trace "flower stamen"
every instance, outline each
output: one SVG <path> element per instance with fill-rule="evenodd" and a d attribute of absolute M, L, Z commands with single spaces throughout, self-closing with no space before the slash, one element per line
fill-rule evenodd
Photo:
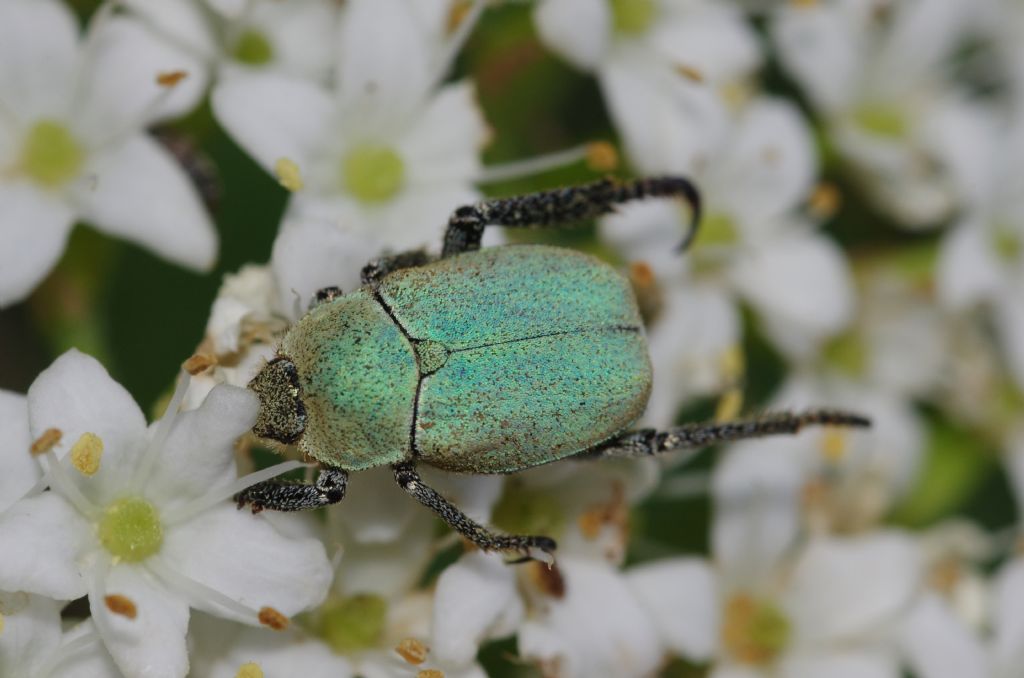
<path fill-rule="evenodd" d="M 70 455 L 72 466 L 85 476 L 92 477 L 99 469 L 104 447 L 102 439 L 94 433 L 84 432 L 71 448 Z"/>
<path fill-rule="evenodd" d="M 136 619 L 138 612 L 136 604 L 129 598 L 123 595 L 117 594 L 109 594 L 104 597 L 104 601 L 108 609 L 113 613 L 132 620 Z"/>

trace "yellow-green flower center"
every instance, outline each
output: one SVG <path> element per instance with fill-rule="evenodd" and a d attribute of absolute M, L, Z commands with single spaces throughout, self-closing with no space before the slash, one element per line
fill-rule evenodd
<path fill-rule="evenodd" d="M 114 502 L 107 507 L 99 523 L 98 535 L 103 546 L 114 556 L 128 562 L 140 562 L 158 552 L 163 542 L 163 527 L 156 509 L 151 503 L 139 497 L 127 497 Z"/>
<path fill-rule="evenodd" d="M 903 111 L 891 105 L 878 104 L 876 105 L 865 105 L 855 112 L 854 118 L 858 125 L 868 132 L 878 136 L 897 139 L 905 137 L 909 131 L 909 120 Z"/>
<path fill-rule="evenodd" d="M 739 662 L 751 665 L 765 665 L 774 660 L 787 646 L 791 636 L 791 624 L 779 608 L 767 601 L 758 600 L 746 594 L 735 594 L 726 604 L 721 630 L 723 646 Z"/>
<path fill-rule="evenodd" d="M 340 654 L 348 654 L 376 647 L 380 642 L 385 630 L 388 606 L 386 600 L 380 596 L 372 594 L 360 594 L 346 598 L 331 600 L 324 604 L 320 618 L 319 627 L 320 635 L 334 651 Z"/>
<path fill-rule="evenodd" d="M 823 352 L 826 362 L 848 375 L 854 377 L 863 376 L 867 367 L 868 359 L 868 352 L 863 340 L 858 334 L 852 332 L 840 335 L 825 345 Z"/>
<path fill-rule="evenodd" d="M 28 132 L 21 154 L 20 167 L 35 182 L 45 187 L 51 188 L 59 186 L 74 178 L 80 171 L 85 159 L 85 153 L 81 146 L 65 126 L 57 122 L 43 119 L 37 122 Z"/>
<path fill-rule="evenodd" d="M 694 250 L 699 252 L 700 248 L 711 247 L 723 247 L 737 244 L 739 240 L 739 230 L 731 216 L 723 213 L 711 213 L 703 218 L 693 245 Z"/>
<path fill-rule="evenodd" d="M 1024 245 L 1021 234 L 1011 226 L 1006 224 L 997 224 L 992 236 L 992 246 L 998 257 L 1005 262 L 1012 263 L 1020 260 L 1021 256 L 1024 255 Z"/>
<path fill-rule="evenodd" d="M 404 163 L 396 151 L 389 147 L 380 145 L 364 144 L 351 149 L 343 160 L 342 174 L 345 186 L 350 193 L 361 201 L 370 203 L 381 202 L 391 199 L 401 188 L 404 182 L 405 174 Z"/>
<path fill-rule="evenodd" d="M 610 6 L 614 28 L 617 32 L 628 35 L 635 35 L 645 32 L 653 22 L 656 14 L 656 0 L 610 0 Z"/>
<path fill-rule="evenodd" d="M 274 55 L 273 46 L 263 33 L 254 29 L 248 29 L 240 35 L 234 45 L 233 54 L 234 58 L 243 63 L 256 66 L 265 64 L 271 61 Z"/>
<path fill-rule="evenodd" d="M 521 534 L 542 534 L 556 537 L 564 531 L 566 517 L 558 502 L 548 493 L 524 490 L 520 483 L 510 482 L 505 484 L 504 491 L 492 514 L 492 522 L 498 527 L 509 532 Z"/>

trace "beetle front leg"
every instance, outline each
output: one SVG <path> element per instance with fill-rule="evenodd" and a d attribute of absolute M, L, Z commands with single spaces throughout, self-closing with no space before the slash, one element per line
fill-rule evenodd
<path fill-rule="evenodd" d="M 811 410 L 801 413 L 780 412 L 744 420 L 684 425 L 663 431 L 645 429 L 624 433 L 591 450 L 581 454 L 576 458 L 640 457 L 682 450 L 696 451 L 714 444 L 775 435 L 794 434 L 807 426 L 870 427 L 870 420 L 861 415 L 842 411 L 824 410 Z"/>
<path fill-rule="evenodd" d="M 370 261 L 361 269 L 361 283 L 373 285 L 380 282 L 383 277 L 397 270 L 422 266 L 430 262 L 431 258 L 425 251 L 421 249 L 378 258 Z"/>
<path fill-rule="evenodd" d="M 611 213 L 618 204 L 650 197 L 672 197 L 684 199 L 690 205 L 691 219 L 690 232 L 679 247 L 682 251 L 693 241 L 700 218 L 701 202 L 697 188 L 685 177 L 665 176 L 626 181 L 605 179 L 587 184 L 505 198 L 487 200 L 458 208 L 449 219 L 443 242 L 442 258 L 479 249 L 484 229 L 489 225 L 512 227 L 563 227 L 569 224 Z"/>
<path fill-rule="evenodd" d="M 347 486 L 348 473 L 340 468 L 324 467 L 313 485 L 299 481 L 271 480 L 257 483 L 236 494 L 234 498 L 239 508 L 249 505 L 254 514 L 263 510 L 294 511 L 313 509 L 339 502 L 344 498 Z"/>
<path fill-rule="evenodd" d="M 449 526 L 484 551 L 515 551 L 521 553 L 523 557 L 512 562 L 516 563 L 531 560 L 538 560 L 549 563 L 553 563 L 553 553 L 557 546 L 555 540 L 545 536 L 523 535 L 506 535 L 493 533 L 474 521 L 428 486 L 423 483 L 413 464 L 408 461 L 393 466 L 396 481 L 402 488 L 425 506 L 431 509 Z"/>

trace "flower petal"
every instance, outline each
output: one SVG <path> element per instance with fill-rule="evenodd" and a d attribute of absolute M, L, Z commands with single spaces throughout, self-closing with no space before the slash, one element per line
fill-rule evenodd
<path fill-rule="evenodd" d="M 410 184 L 425 186 L 454 182 L 467 184 L 473 180 L 481 168 L 479 153 L 491 134 L 476 99 L 473 84 L 467 79 L 440 89 L 418 114 L 415 123 L 397 146 L 407 164 L 407 179 Z"/>
<path fill-rule="evenodd" d="M 74 349 L 69 349 L 37 377 L 28 392 L 28 401 L 31 433 L 34 440 L 50 428 L 58 428 L 63 434 L 55 449 L 59 457 L 66 453 L 82 434 L 88 432 L 95 434 L 102 440 L 105 456 L 126 459 L 127 455 L 137 453 L 146 439 L 146 424 L 142 412 L 129 393 L 111 377 L 97 360 Z"/>
<path fill-rule="evenodd" d="M 213 388 L 199 408 L 178 414 L 151 475 L 146 481 L 147 498 L 165 509 L 191 501 L 201 499 L 204 494 L 231 484 L 237 477 L 234 454 L 234 444 L 238 437 L 248 431 L 254 422 L 259 408 L 258 397 L 248 389 L 222 384 Z M 165 412 L 164 417 L 175 415 Z"/>
<path fill-rule="evenodd" d="M 1011 676 L 1021 665 L 1021 661 L 1024 657 L 1024 615 L 1020 614 L 1024 606 L 1024 559 L 1017 557 L 1005 564 L 995 575 L 991 599 L 993 604 L 992 619 L 994 638 L 992 649 L 993 660 L 997 667 L 1005 669 L 1005 673 L 996 674 L 1003 676 Z"/>
<path fill-rule="evenodd" d="M 544 0 L 536 5 L 533 16 L 538 34 L 548 47 L 579 69 L 586 71 L 595 70 L 605 58 L 611 41 L 612 17 L 607 3 L 600 0 Z"/>
<path fill-rule="evenodd" d="M 0 390 L 0 429 L 4 442 L 0 450 L 3 472 L 0 476 L 0 514 L 26 494 L 42 475 L 39 465 L 29 452 L 32 441 L 29 430 L 28 406 L 26 397 L 12 392 Z"/>
<path fill-rule="evenodd" d="M 173 46 L 170 41 L 155 39 L 151 31 L 140 21 L 125 15 L 112 16 L 104 15 L 92 26 L 86 42 L 89 56 L 80 89 L 84 97 L 77 103 L 70 122 L 95 149 L 139 132 L 153 123 L 186 113 L 194 108 L 205 91 L 208 70 L 199 57 Z M 157 81 L 160 74 L 182 72 L 187 75 L 170 89 Z"/>
<path fill-rule="evenodd" d="M 431 45 L 425 30 L 419 25 L 415 14 L 403 0 L 351 0 L 344 9 L 338 55 L 336 91 L 342 108 L 360 118 L 371 115 L 376 119 L 367 121 L 376 130 L 400 128 L 415 116 L 433 82 L 434 74 L 430 69 L 437 46 Z M 380 26 L 387 26 L 387 30 L 381 31 Z"/>
<path fill-rule="evenodd" d="M 579 677 L 586 676 L 616 676 L 622 678 L 646 676 L 653 672 L 662 659 L 662 650 L 653 621 L 626 585 L 624 578 L 612 567 L 599 561 L 562 557 L 558 564 L 566 586 L 565 598 L 547 601 L 536 616 L 522 624 L 518 635 L 519 651 L 524 657 L 558 669 L 547 671 L 553 675 Z"/>
<path fill-rule="evenodd" d="M 915 676 L 922 678 L 983 678 L 989 675 L 986 651 L 980 641 L 962 621 L 953 614 L 936 593 L 927 593 L 921 597 L 908 614 L 901 635 L 901 642 Z"/>
<path fill-rule="evenodd" d="M 328 221 L 310 218 L 295 217 L 285 221 L 274 242 L 270 265 L 277 282 L 279 298 L 285 310 L 295 321 L 303 315 L 317 291 L 328 286 L 336 286 L 347 292 L 361 286 L 361 270 L 370 260 L 384 253 L 386 245 L 378 234 L 365 231 L 340 229 Z"/>
<path fill-rule="evenodd" d="M 517 628 L 524 613 L 523 603 L 518 594 L 514 569 L 507 566 L 501 555 L 475 552 L 465 555 L 443 571 L 438 580 L 435 592 L 431 644 L 431 656 L 442 662 L 461 666 L 469 664 L 475 659 L 481 643 L 486 639 L 503 635 Z"/>
<path fill-rule="evenodd" d="M 55 195 L 41 191 L 27 182 L 0 182 L 0 232 L 2 239 L 0 246 L 0 308 L 24 299 L 44 279 L 57 262 L 65 247 L 74 216 L 69 206 Z"/>
<path fill-rule="evenodd" d="M 60 658 L 58 663 L 52 666 L 50 675 L 65 678 L 112 678 L 122 675 L 105 646 L 100 642 L 90 642 L 84 648 L 77 644 L 89 640 L 100 641 L 98 630 L 90 618 L 77 624 L 66 632 L 61 640 L 61 647 L 56 651 Z M 73 642 L 77 648 L 70 652 L 65 651 Z"/>
<path fill-rule="evenodd" d="M 263 2 L 253 3 L 251 10 L 245 16 L 245 22 L 264 34 L 273 46 L 273 61 L 266 66 L 285 73 L 318 82 L 326 82 L 333 62 L 336 45 L 339 5 L 329 0 L 312 0 L 298 3 Z"/>
<path fill-rule="evenodd" d="M 93 158 L 87 171 L 96 179 L 94 183 L 80 186 L 78 198 L 83 208 L 83 216 L 99 229 L 137 243 L 152 250 L 161 257 L 197 270 L 209 270 L 216 261 L 218 245 L 216 232 L 196 190 L 168 151 L 148 136 L 136 135 L 117 146 L 104 150 Z"/>
<path fill-rule="evenodd" d="M 953 309 L 962 309 L 993 297 L 1000 286 L 1000 268 L 987 239 L 987 231 L 977 216 L 966 220 L 955 226 L 943 239 L 940 247 L 936 273 L 939 299 Z"/>
<path fill-rule="evenodd" d="M 327 92 L 315 84 L 274 74 L 236 75 L 214 87 L 211 96 L 211 105 L 218 120 L 238 144 L 269 172 L 273 172 L 278 159 L 285 158 L 296 163 L 301 171 L 306 171 L 311 160 L 329 139 L 331 122 L 335 106 Z"/>
<path fill-rule="evenodd" d="M 838 643 L 861 641 L 866 637 L 885 637 L 908 607 L 919 584 L 921 573 L 918 550 L 908 536 L 892 531 L 887 531 L 847 538 L 819 537 L 810 542 L 796 566 L 787 598 L 797 635 L 807 642 Z"/>
<path fill-rule="evenodd" d="M 750 103 L 738 121 L 722 153 L 710 167 L 705 182 L 708 202 L 728 211 L 750 238 L 755 239 L 767 222 L 792 210 L 809 194 L 816 176 L 817 161 L 809 127 L 798 109 L 787 101 L 765 97 Z"/>
<path fill-rule="evenodd" d="M 79 64 L 78 25 L 71 11 L 64 3 L 51 0 L 11 0 L 0 4 L 0 62 L 5 66 L 0 71 L 0 101 L 26 125 L 41 117 L 63 117 L 67 112 L 75 89 L 74 82 Z"/>
<path fill-rule="evenodd" d="M 21 500 L 0 516 L 0 587 L 3 591 L 25 591 L 64 600 L 71 600 L 86 594 L 87 586 L 77 561 L 85 547 L 91 543 L 92 528 L 57 492 L 48 492 Z"/>
<path fill-rule="evenodd" d="M 757 37 L 736 8 L 712 3 L 665 3 L 666 16 L 652 26 L 648 38 L 650 45 L 672 64 L 694 69 L 706 80 L 717 84 L 739 79 L 750 74 L 760 64 L 761 52 Z"/>
<path fill-rule="evenodd" d="M 61 632 L 60 610 L 63 604 L 42 596 L 19 592 L 0 592 L 0 614 L 3 620 L 3 627 L 0 633 L 0 676 L 32 676 L 35 671 L 56 649 L 60 642 Z"/>
<path fill-rule="evenodd" d="M 854 299 L 852 276 L 843 253 L 833 242 L 822 236 L 811 234 L 793 234 L 772 240 L 748 252 L 746 257 L 731 266 L 730 275 L 739 292 L 755 307 L 778 346 L 790 355 L 801 357 L 812 353 L 821 341 L 843 329 L 853 319 Z"/>
<path fill-rule="evenodd" d="M 323 544 L 312 538 L 291 538 L 282 534 L 267 520 L 236 509 L 233 505 L 222 504 L 167 532 L 160 556 L 168 567 L 255 610 L 268 606 L 290 616 L 323 602 L 333 575 Z M 192 606 L 216 615 L 255 625 L 258 621 L 223 607 L 215 600 L 191 599 Z"/>
<path fill-rule="evenodd" d="M 1007 285 L 1008 289 L 1003 290 L 997 300 L 995 324 L 1002 347 L 1006 357 L 1009 369 L 1019 388 L 1024 389 L 1024 306 L 1021 302 L 1021 290 L 1024 286 Z"/>
<path fill-rule="evenodd" d="M 675 558 L 642 564 L 626 571 L 627 583 L 651 616 L 662 641 L 671 652 L 699 663 L 707 662 L 712 658 L 717 648 L 720 611 L 717 596 L 716 576 L 707 561 L 691 558 Z"/>
<path fill-rule="evenodd" d="M 101 637 L 118 667 L 127 675 L 178 678 L 186 674 L 189 666 L 185 640 L 189 617 L 189 605 L 169 590 L 140 565 L 121 564 L 111 568 L 106 577 L 93 582 L 89 592 L 90 609 Z M 133 604 L 135 614 L 130 616 L 113 612 L 107 605 L 107 596 L 122 596 Z"/>
<path fill-rule="evenodd" d="M 128 8 L 159 36 L 166 37 L 206 60 L 213 61 L 218 57 L 219 46 L 211 24 L 199 3 L 192 0 L 121 0 L 123 5 Z M 190 74 L 193 78 L 197 74 Z"/>
<path fill-rule="evenodd" d="M 787 678 L 821 678 L 826 676 L 830 678 L 899 678 L 902 674 L 895 658 L 880 652 L 847 650 L 814 655 L 810 654 L 787 657 L 781 663 L 779 673 Z"/>

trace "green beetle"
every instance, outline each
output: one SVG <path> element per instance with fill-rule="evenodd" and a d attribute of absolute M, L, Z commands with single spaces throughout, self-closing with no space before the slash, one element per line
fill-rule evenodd
<path fill-rule="evenodd" d="M 344 498 L 348 472 L 391 464 L 399 485 L 483 550 L 519 551 L 525 558 L 550 559 L 556 543 L 546 536 L 495 534 L 473 521 L 418 478 L 416 463 L 462 473 L 511 473 L 572 456 L 644 456 L 675 450 L 700 448 L 716 442 L 795 431 L 808 424 L 868 425 L 862 416 L 827 410 L 778 414 L 745 421 L 682 426 L 665 431 L 627 430 L 643 413 L 653 380 L 643 326 L 629 282 L 609 265 L 574 250 L 538 245 L 515 245 L 479 250 L 483 229 L 490 224 L 525 227 L 560 225 L 611 212 L 616 204 L 645 197 L 682 197 L 694 214 L 689 243 L 699 219 L 699 195 L 690 182 L 677 176 L 621 183 L 608 179 L 583 186 L 483 202 L 457 209 L 449 221 L 441 257 L 432 261 L 420 251 L 374 261 L 363 270 L 363 286 L 347 295 L 332 287 L 318 293 L 310 311 L 285 335 L 277 354 L 249 384 L 262 403 L 253 433 L 297 447 L 322 465 L 316 484 L 269 481 L 252 486 L 235 497 L 239 505 L 258 510 L 302 510 L 334 503 Z"/>

